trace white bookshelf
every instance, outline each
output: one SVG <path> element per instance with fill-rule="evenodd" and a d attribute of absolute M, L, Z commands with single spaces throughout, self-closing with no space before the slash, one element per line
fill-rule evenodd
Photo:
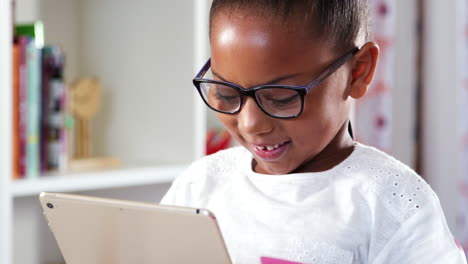
<path fill-rule="evenodd" d="M 44 175 L 38 179 L 28 180 L 20 180 L 14 181 L 11 185 L 11 194 L 14 198 L 39 195 L 42 191 L 55 192 L 78 192 L 94 190 L 138 186 L 169 183 L 173 181 L 184 169 L 186 165 L 178 166 L 142 167 L 99 171 L 79 173 L 48 175 Z"/>
<path fill-rule="evenodd" d="M 206 110 L 191 84 L 191 79 L 208 57 L 208 12 L 210 0 L 181 1 L 81 0 L 17 0 L 17 22 L 40 20 L 44 21 L 46 43 L 59 44 L 63 47 L 67 56 L 66 81 L 70 82 L 79 77 L 95 75 L 100 77 L 104 87 L 104 107 L 92 124 L 95 154 L 116 156 L 123 161 L 124 166 L 119 169 L 88 172 L 43 175 L 37 179 L 25 179 L 12 181 L 12 147 L 11 56 L 12 50 L 11 39 L 12 33 L 10 0 L 0 0 L 0 264 L 22 263 L 61 263 L 60 253 L 49 233 L 44 237 L 48 231 L 37 204 L 37 196 L 41 191 L 82 193 L 140 200 L 142 189 L 151 200 L 162 196 L 172 181 L 194 159 L 203 155 L 206 126 Z M 131 164 L 148 164 L 145 166 L 135 166 Z"/>
<path fill-rule="evenodd" d="M 12 51 L 11 42 L 11 26 L 10 1 L 4 0 L 0 0 L 0 32 L 0 56 L 1 60 L 0 67 L 0 154 L 0 243 L 0 263 L 12 263 L 13 256 L 12 251 L 12 224 L 13 198 L 11 195 L 11 185 L 12 165 L 11 152 L 12 133 L 11 124 L 12 116 L 11 89 L 7 89 L 11 86 L 12 73 L 10 64 Z"/>

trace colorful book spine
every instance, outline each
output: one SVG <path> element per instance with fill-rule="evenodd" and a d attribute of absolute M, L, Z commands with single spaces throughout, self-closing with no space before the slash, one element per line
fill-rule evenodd
<path fill-rule="evenodd" d="M 59 47 L 50 45 L 43 48 L 42 52 L 43 56 L 42 65 L 43 66 L 42 73 L 42 96 L 43 100 L 42 105 L 41 131 L 42 135 L 41 142 L 41 166 L 43 170 L 58 170 L 66 168 L 67 153 L 64 153 L 67 143 L 65 131 L 66 91 L 63 78 L 64 62 L 64 58 L 63 53 Z"/>
<path fill-rule="evenodd" d="M 13 132 L 12 130 L 13 140 L 12 144 L 13 146 L 13 157 L 12 155 L 13 161 L 13 180 L 19 179 L 21 175 L 20 168 L 20 161 L 19 138 L 19 92 L 20 88 L 19 85 L 20 79 L 19 64 L 19 60 L 20 50 L 19 45 L 16 41 L 13 46 L 13 63 L 12 67 L 13 77 L 12 81 L 13 83 L 13 109 L 12 124 Z"/>
<path fill-rule="evenodd" d="M 70 122 L 68 122 L 67 90 L 63 79 L 64 65 L 64 54 L 58 46 L 43 46 L 43 27 L 41 21 L 29 24 L 15 25 L 15 42 L 13 52 L 13 96 L 14 106 L 13 123 L 14 144 L 13 142 L 14 179 L 25 177 L 30 179 L 38 177 L 43 172 L 54 170 L 63 170 L 67 168 L 69 157 L 69 144 Z"/>
<path fill-rule="evenodd" d="M 41 113 L 40 124 L 41 128 L 40 149 L 40 168 L 41 172 L 47 172 L 50 168 L 48 158 L 49 150 L 48 152 L 49 130 L 49 121 L 48 123 L 49 115 L 49 109 L 51 103 L 49 99 L 50 93 L 50 88 L 49 84 L 51 76 L 50 57 L 45 47 L 42 51 L 42 77 L 41 94 L 42 98 L 41 107 Z"/>
<path fill-rule="evenodd" d="M 28 95 L 27 60 L 27 48 L 30 42 L 31 42 L 31 38 L 26 36 L 19 36 L 17 42 L 18 40 L 19 56 L 19 74 L 18 109 L 19 113 L 18 120 L 18 132 L 17 137 L 18 143 L 18 157 L 19 155 L 18 167 L 20 178 L 22 178 L 26 175 L 27 161 L 27 153 L 26 149 L 27 143 L 27 109 Z"/>
<path fill-rule="evenodd" d="M 28 178 L 35 178 L 39 176 L 40 172 L 40 147 L 39 143 L 40 135 L 40 124 L 41 100 L 41 51 L 44 41 L 44 32 L 42 22 L 38 21 L 33 23 L 15 25 L 15 36 L 21 39 L 27 38 L 28 40 L 25 49 L 25 59 L 19 63 L 25 63 L 24 71 L 20 68 L 20 93 L 24 90 L 24 94 L 20 96 L 20 126 L 20 133 L 25 132 L 25 158 L 26 162 L 24 175 Z M 22 103 L 26 107 L 21 107 Z M 19 142 L 22 142 L 22 137 Z"/>
<path fill-rule="evenodd" d="M 27 159 L 26 178 L 35 178 L 39 176 L 40 172 L 39 160 L 40 160 L 39 142 L 40 136 L 40 113 L 41 97 L 40 93 L 41 85 L 41 57 L 40 48 L 37 47 L 35 42 L 31 41 L 27 47 L 27 77 L 28 81 L 27 88 L 28 93 L 27 100 L 27 144 L 26 153 Z"/>

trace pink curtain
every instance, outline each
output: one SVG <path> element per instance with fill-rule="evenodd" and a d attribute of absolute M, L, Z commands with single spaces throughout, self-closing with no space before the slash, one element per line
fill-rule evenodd
<path fill-rule="evenodd" d="M 381 53 L 378 66 L 376 70 L 376 74 L 367 94 L 362 98 L 356 101 L 353 127 L 355 131 L 356 140 L 363 143 L 376 147 L 388 153 L 391 153 L 392 105 L 393 69 L 394 69 L 395 37 L 396 0 L 371 0 L 369 2 L 373 25 L 373 31 L 374 39 L 380 47 Z"/>

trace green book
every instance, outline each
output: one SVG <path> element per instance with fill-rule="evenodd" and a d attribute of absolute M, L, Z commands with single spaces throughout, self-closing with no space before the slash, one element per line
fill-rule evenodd
<path fill-rule="evenodd" d="M 44 27 L 42 22 L 40 21 L 35 21 L 37 22 L 30 23 L 26 23 L 16 24 L 15 27 L 15 36 L 28 36 L 34 39 L 36 47 L 41 49 L 44 45 Z"/>

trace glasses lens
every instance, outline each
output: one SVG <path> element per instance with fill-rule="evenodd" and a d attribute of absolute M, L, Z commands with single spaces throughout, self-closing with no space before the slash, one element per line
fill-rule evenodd
<path fill-rule="evenodd" d="M 219 111 L 230 113 L 236 112 L 239 108 L 241 103 L 241 96 L 238 91 L 233 88 L 229 86 L 215 83 L 201 82 L 200 87 L 201 93 L 206 103 L 211 107 Z"/>
<path fill-rule="evenodd" d="M 297 115 L 301 112 L 302 104 L 301 95 L 296 90 L 284 88 L 269 88 L 267 89 L 261 89 L 256 92 L 256 96 L 257 100 L 263 109 L 271 115 L 277 117 L 292 117 Z"/>

